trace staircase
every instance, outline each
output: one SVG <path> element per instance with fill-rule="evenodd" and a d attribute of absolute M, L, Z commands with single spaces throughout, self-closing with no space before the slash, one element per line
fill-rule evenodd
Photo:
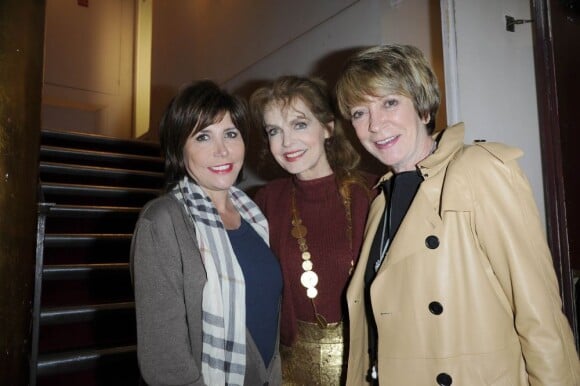
<path fill-rule="evenodd" d="M 158 195 L 163 187 L 163 162 L 160 156 L 158 144 L 143 141 L 115 139 L 101 136 L 57 131 L 42 131 L 40 155 L 40 195 L 37 246 L 37 260 L 34 302 L 31 383 L 41 386 L 54 385 L 137 385 L 139 378 L 136 356 L 136 334 L 134 300 L 129 270 L 129 252 L 132 233 L 140 210 L 145 203 Z"/>

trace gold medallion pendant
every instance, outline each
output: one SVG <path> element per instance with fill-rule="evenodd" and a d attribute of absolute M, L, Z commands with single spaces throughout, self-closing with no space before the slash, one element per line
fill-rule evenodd
<path fill-rule="evenodd" d="M 296 239 L 300 254 L 300 263 L 303 272 L 299 273 L 300 284 L 305 289 L 306 295 L 313 308 L 314 314 L 314 322 L 297 320 L 297 338 L 292 347 L 281 345 L 283 385 L 287 386 L 304 385 L 336 385 L 341 384 L 341 375 L 344 371 L 344 334 L 342 321 L 329 323 L 325 317 L 317 311 L 316 300 L 319 292 L 316 286 L 325 284 L 314 270 L 315 266 L 314 261 L 318 258 L 325 258 L 325 256 L 317 256 L 313 259 L 306 238 L 308 231 L 300 216 L 297 205 L 294 185 L 291 194 L 291 214 L 292 212 L 290 235 Z M 350 214 L 350 199 L 343 199 L 343 203 L 347 222 L 346 235 L 352 254 L 352 222 Z M 351 259 L 349 269 L 353 267 L 355 259 Z"/>
<path fill-rule="evenodd" d="M 298 211 L 296 201 L 296 191 L 294 185 L 291 192 L 291 205 L 292 217 L 291 221 L 292 227 L 290 233 L 297 241 L 301 254 L 302 261 L 301 266 L 304 272 L 300 275 L 300 283 L 306 290 L 306 296 L 311 300 L 313 307 L 316 320 L 321 328 L 326 328 L 328 324 L 324 316 L 318 313 L 314 300 L 318 294 L 317 286 L 319 282 L 318 274 L 313 270 L 314 266 L 311 254 L 308 248 L 306 238 L 308 231 L 305 225 L 303 224 Z M 350 214 L 350 200 L 344 200 L 344 204 L 346 213 L 347 224 L 347 236 L 352 246 L 352 220 Z M 354 263 L 354 261 L 351 261 L 351 270 Z"/>

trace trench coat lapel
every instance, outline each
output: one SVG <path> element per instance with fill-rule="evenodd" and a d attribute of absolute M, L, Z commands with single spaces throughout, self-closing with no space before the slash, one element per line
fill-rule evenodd
<path fill-rule="evenodd" d="M 462 124 L 457 124 L 453 129 L 446 132 L 446 141 L 430 156 L 420 163 L 418 167 L 424 178 L 412 203 L 389 247 L 385 261 L 377 273 L 377 276 L 391 265 L 395 264 L 408 257 L 426 249 L 426 238 L 432 235 L 440 238 L 441 232 L 443 226 L 440 214 L 440 200 L 447 166 L 450 159 L 454 157 L 463 142 L 464 129 Z M 433 138 L 437 140 L 440 134 L 434 134 Z"/>
<path fill-rule="evenodd" d="M 394 238 L 393 239 L 387 253 L 386 260 L 379 270 L 377 276 L 390 265 L 395 264 L 408 257 L 426 249 L 426 237 L 433 235 L 439 237 L 441 232 L 442 224 L 441 218 L 437 212 L 437 206 L 430 200 L 422 186 L 429 181 L 424 181 L 417 193 Z"/>
<path fill-rule="evenodd" d="M 445 169 L 449 161 L 459 149 L 463 142 L 464 128 L 462 122 L 445 131 L 446 139 L 445 143 L 441 144 L 435 152 L 419 164 L 419 169 L 425 179 L 421 184 L 417 193 L 387 253 L 386 261 L 382 264 L 377 275 L 384 271 L 389 265 L 394 264 L 419 251 L 426 248 L 425 241 L 426 237 L 433 235 L 440 237 L 442 222 L 439 212 L 442 187 L 445 175 Z M 364 276 L 373 240 L 386 205 L 385 195 L 381 194 L 371 204 L 365 230 L 364 239 L 357 268 L 353 274 L 352 282 L 358 284 L 350 286 L 353 298 L 362 296 Z M 388 172 L 380 180 L 377 186 L 393 176 L 392 172 Z M 437 140 L 441 133 L 433 134 L 433 139 Z"/>

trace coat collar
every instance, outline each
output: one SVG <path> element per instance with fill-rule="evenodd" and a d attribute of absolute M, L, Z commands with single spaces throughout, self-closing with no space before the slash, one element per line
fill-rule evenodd
<path fill-rule="evenodd" d="M 447 166 L 464 145 L 464 125 L 460 123 L 433 135 L 433 139 L 437 142 L 437 148 L 432 154 L 418 164 L 417 167 L 424 179 L 420 186 L 412 203 L 400 226 L 396 237 L 394 238 L 387 254 L 386 263 L 381 266 L 379 273 L 389 265 L 397 262 L 414 253 L 419 249 L 425 249 L 424 239 L 429 236 L 440 237 L 440 230 L 442 223 L 439 211 L 441 193 Z M 371 239 L 376 231 L 386 203 L 386 198 L 382 195 L 373 202 L 370 210 L 367 230 Z M 390 172 L 381 177 L 379 184 L 391 179 L 394 173 Z"/>
<path fill-rule="evenodd" d="M 426 250 L 426 240 L 430 235 L 441 239 L 441 231 L 443 224 L 438 212 L 438 207 L 434 206 L 432 201 L 425 192 L 425 190 L 420 187 L 416 194 L 410 207 L 402 222 L 396 235 L 393 239 L 387 253 L 386 260 L 379 270 L 378 274 L 388 266 L 406 258 L 407 256 L 412 255 L 421 250 Z M 422 185 L 429 183 L 424 181 Z"/>
<path fill-rule="evenodd" d="M 423 176 L 426 179 L 437 174 L 448 165 L 451 159 L 455 156 L 456 152 L 462 148 L 464 143 L 464 123 L 459 123 L 433 135 L 432 138 L 437 142 L 437 147 L 433 153 L 417 165 Z"/>
<path fill-rule="evenodd" d="M 435 151 L 417 165 L 424 179 L 428 179 L 437 174 L 444 168 L 445 168 L 451 159 L 455 154 L 464 144 L 464 124 L 460 122 L 442 131 L 433 134 L 432 137 L 437 144 Z M 381 184 L 389 180 L 393 177 L 394 173 L 390 171 L 381 177 L 373 188 L 379 188 Z"/>

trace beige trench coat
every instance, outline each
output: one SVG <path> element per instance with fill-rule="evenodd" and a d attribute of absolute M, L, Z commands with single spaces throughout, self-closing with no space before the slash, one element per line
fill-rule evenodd
<path fill-rule="evenodd" d="M 371 303 L 378 330 L 378 373 L 380 385 L 457 385 L 461 386 L 580 385 L 580 367 L 569 323 L 561 311 L 561 299 L 550 253 L 529 184 L 517 164 L 522 151 L 499 144 L 485 143 L 463 146 L 464 127 L 460 124 L 444 131 L 435 152 L 419 164 L 424 179 L 392 243 L 371 287 Z M 364 273 L 373 239 L 386 203 L 384 195 L 379 195 L 371 206 L 361 255 L 347 292 L 350 321 L 350 344 L 347 385 L 367 385 L 365 378 L 369 367 L 367 331 L 364 302 Z M 390 178 L 388 173 L 382 180 Z"/>

